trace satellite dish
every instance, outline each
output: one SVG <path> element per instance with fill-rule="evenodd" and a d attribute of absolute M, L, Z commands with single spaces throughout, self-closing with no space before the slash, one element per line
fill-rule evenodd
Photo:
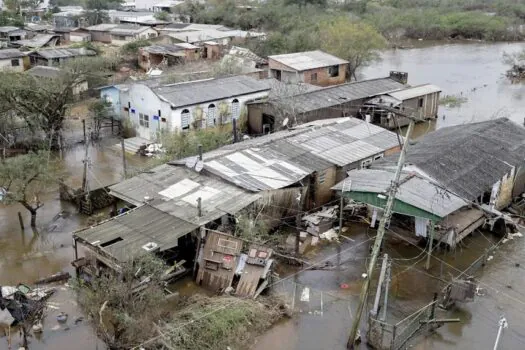
<path fill-rule="evenodd" d="M 190 168 L 191 169 L 195 167 L 198 160 L 198 157 L 190 157 L 186 159 L 186 164 L 185 162 L 186 167 Z"/>
<path fill-rule="evenodd" d="M 204 166 L 204 162 L 202 161 L 198 161 L 195 166 L 195 171 L 200 172 L 203 168 Z"/>
<path fill-rule="evenodd" d="M 285 118 L 283 121 L 282 125 L 283 127 L 287 127 L 289 122 L 289 118 Z"/>

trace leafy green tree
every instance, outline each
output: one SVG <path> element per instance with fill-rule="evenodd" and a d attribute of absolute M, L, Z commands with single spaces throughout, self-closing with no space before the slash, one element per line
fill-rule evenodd
<path fill-rule="evenodd" d="M 164 21 L 168 21 L 170 20 L 170 16 L 168 12 L 164 11 L 160 11 L 162 12 L 156 12 L 154 15 L 154 16 L 157 20 Z"/>
<path fill-rule="evenodd" d="M 54 183 L 57 173 L 56 167 L 50 159 L 49 152 L 39 152 L 3 159 L 0 163 L 0 197 L 4 204 L 19 203 L 31 213 L 31 227 L 36 228 L 37 211 L 45 204 L 41 201 L 41 195 L 45 192 L 49 185 Z"/>
<path fill-rule="evenodd" d="M 33 132 L 43 131 L 46 138 L 45 144 L 49 145 L 51 149 L 59 149 L 59 141 L 68 107 L 73 98 L 73 89 L 87 79 L 89 83 L 101 83 L 106 80 L 104 71 L 113 68 L 115 63 L 106 59 L 99 57 L 95 58 L 85 58 L 73 60 L 62 66 L 59 76 L 53 79 L 45 79 L 34 77 L 28 74 L 6 71 L 0 71 L 0 109 L 0 113 L 9 113 L 23 120 Z"/>
<path fill-rule="evenodd" d="M 360 68 L 379 58 L 379 50 L 385 47 L 386 43 L 385 39 L 371 26 L 362 22 L 355 22 L 345 17 L 337 17 L 331 20 L 327 20 L 321 23 L 319 31 L 319 36 L 322 49 L 329 53 L 349 61 L 349 65 L 347 74 L 348 78 L 352 78 L 356 79 L 356 71 Z"/>

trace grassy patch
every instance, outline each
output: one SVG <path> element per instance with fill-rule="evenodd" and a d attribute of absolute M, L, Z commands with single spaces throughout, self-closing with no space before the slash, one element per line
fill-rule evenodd
<path fill-rule="evenodd" d="M 463 96 L 451 95 L 445 95 L 440 98 L 439 104 L 448 107 L 458 107 L 467 102 L 468 100 L 467 98 Z"/>

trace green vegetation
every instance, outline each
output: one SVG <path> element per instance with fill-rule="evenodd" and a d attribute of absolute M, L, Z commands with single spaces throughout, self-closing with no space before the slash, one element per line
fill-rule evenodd
<path fill-rule="evenodd" d="M 49 152 L 44 152 L 34 153 L 32 152 L 25 155 L 4 159 L 0 163 L 0 203 L 6 204 L 19 203 L 31 213 L 31 227 L 36 228 L 36 222 L 37 212 L 44 204 L 40 199 L 50 185 L 54 183 L 57 175 L 57 169 L 50 157 Z"/>
<path fill-rule="evenodd" d="M 162 328 L 160 334 L 164 335 L 162 342 L 172 349 L 196 350 L 233 349 L 248 349 L 252 343 L 253 338 L 266 330 L 283 316 L 283 309 L 277 300 L 259 297 L 257 301 L 251 300 L 246 300 L 228 296 L 208 298 L 203 296 L 195 295 L 186 302 L 183 308 L 174 314 L 171 321 Z"/>
<path fill-rule="evenodd" d="M 151 44 L 150 40 L 140 39 L 128 43 L 124 45 L 120 48 L 121 53 L 125 55 L 136 55 L 139 49 L 139 48 L 148 46 L 152 45 Z"/>
<path fill-rule="evenodd" d="M 461 106 L 461 105 L 469 100 L 465 97 L 464 96 L 452 95 L 446 95 L 441 97 L 439 103 L 447 107 L 451 107 L 452 108 Z"/>
<path fill-rule="evenodd" d="M 198 146 L 202 144 L 202 151 L 205 152 L 213 150 L 225 145 L 232 143 L 232 129 L 231 124 L 204 129 L 196 129 L 186 132 L 166 132 L 162 133 L 161 138 L 162 144 L 166 151 L 166 155 L 169 160 L 178 159 L 198 154 Z"/>

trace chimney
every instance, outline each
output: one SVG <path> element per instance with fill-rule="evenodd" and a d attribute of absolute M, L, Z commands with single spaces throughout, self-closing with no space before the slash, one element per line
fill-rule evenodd
<path fill-rule="evenodd" d="M 394 71 L 390 71 L 389 77 L 393 80 L 403 84 L 407 84 L 408 80 L 408 73 L 406 72 Z"/>

